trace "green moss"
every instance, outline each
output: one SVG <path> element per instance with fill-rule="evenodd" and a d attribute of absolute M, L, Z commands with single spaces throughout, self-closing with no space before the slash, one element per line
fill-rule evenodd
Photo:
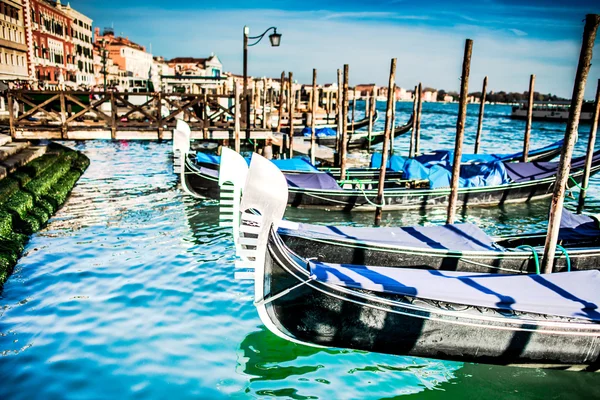
<path fill-rule="evenodd" d="M 0 181 L 0 204 L 3 203 L 11 197 L 15 193 L 19 190 L 19 182 L 15 180 L 10 177 L 8 177 Z"/>
<path fill-rule="evenodd" d="M 23 191 L 19 191 L 9 198 L 9 199 L 4 205 L 5 210 L 12 212 L 13 216 L 17 216 L 22 219 L 26 217 L 28 212 L 33 208 L 34 200 L 32 195 Z"/>
<path fill-rule="evenodd" d="M 35 206 L 38 207 L 43 210 L 50 215 L 53 215 L 56 210 L 56 209 L 51 203 L 44 199 L 40 199 L 36 202 Z"/>
<path fill-rule="evenodd" d="M 46 154 L 32 161 L 25 166 L 20 168 L 20 171 L 27 173 L 31 177 L 36 177 L 38 176 L 56 162 L 60 158 L 55 154 Z"/>
<path fill-rule="evenodd" d="M 16 263 L 15 261 L 14 263 L 5 255 L 0 253 L 0 288 L 8 278 L 12 272 Z"/>
<path fill-rule="evenodd" d="M 30 235 L 40 230 L 43 224 L 33 215 L 28 215 L 23 218 L 17 218 L 13 225 L 16 232 L 25 234 Z"/>
<path fill-rule="evenodd" d="M 34 217 L 39 221 L 42 226 L 49 220 L 50 216 L 50 214 L 43 209 L 38 207 L 34 207 L 34 208 L 30 213 L 30 215 Z"/>
<path fill-rule="evenodd" d="M 34 195 L 36 199 L 39 199 L 48 192 L 53 185 L 63 176 L 69 171 L 71 164 L 71 160 L 67 159 L 61 158 L 48 168 L 39 176 L 28 183 L 23 189 Z"/>
<path fill-rule="evenodd" d="M 52 188 L 44 198 L 57 208 L 61 206 L 66 200 L 70 192 L 81 175 L 79 171 L 71 170 L 60 179 Z"/>
<path fill-rule="evenodd" d="M 73 161 L 72 166 L 72 168 L 77 170 L 83 174 L 90 164 L 90 162 L 89 158 L 82 153 L 79 153 L 77 159 Z"/>
<path fill-rule="evenodd" d="M 12 232 L 12 217 L 10 213 L 6 211 L 2 210 L 0 210 L 0 235 L 1 237 L 5 237 L 11 234 Z"/>
<path fill-rule="evenodd" d="M 20 187 L 24 187 L 26 184 L 30 182 L 32 178 L 26 173 L 20 170 L 17 171 L 10 175 L 10 178 L 13 179 L 19 183 Z"/>

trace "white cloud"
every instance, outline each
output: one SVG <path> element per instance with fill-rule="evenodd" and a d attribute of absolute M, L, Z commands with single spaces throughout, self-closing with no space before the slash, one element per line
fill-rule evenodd
<path fill-rule="evenodd" d="M 517 29 L 509 29 L 509 31 L 513 33 L 517 36 L 527 36 L 527 33 L 521 30 Z"/>

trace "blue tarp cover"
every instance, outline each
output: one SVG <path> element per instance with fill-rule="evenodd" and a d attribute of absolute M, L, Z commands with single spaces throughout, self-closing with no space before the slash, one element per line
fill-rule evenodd
<path fill-rule="evenodd" d="M 517 160 L 522 158 L 522 152 L 516 152 L 518 153 L 506 154 L 462 154 L 461 161 L 463 163 L 487 163 L 497 161 L 502 161 Z M 454 156 L 454 151 L 450 150 L 438 150 L 415 157 L 418 161 L 424 164 L 432 164 L 446 161 L 452 164 Z M 546 152 L 546 151 L 559 148 L 563 146 L 564 140 L 561 140 L 541 148 L 533 150 L 528 153 L 530 157 Z"/>
<path fill-rule="evenodd" d="M 521 162 L 517 163 L 506 163 L 506 169 L 510 179 L 516 182 L 521 182 L 541 179 L 550 177 L 556 174 L 558 169 L 559 163 L 557 162 L 528 162 L 526 163 Z M 585 156 L 572 159 L 571 166 L 571 171 L 583 168 L 585 163 Z M 600 160 L 600 150 L 593 153 L 592 160 L 592 165 L 597 164 Z"/>
<path fill-rule="evenodd" d="M 335 179 L 330 175 L 326 173 L 303 173 L 301 174 L 285 174 L 287 181 L 289 187 L 294 187 L 310 189 L 337 190 L 342 190 Z"/>
<path fill-rule="evenodd" d="M 334 226 L 324 226 L 308 224 L 299 224 L 299 228 L 295 230 L 280 228 L 279 233 L 286 235 L 293 235 L 318 239 L 344 240 L 357 241 L 368 243 L 378 243 L 417 248 L 438 249 L 445 249 L 459 251 L 502 251 L 502 249 L 496 246 L 491 238 L 476 225 L 468 223 L 437 226 L 389 227 L 372 228 L 368 227 Z"/>
<path fill-rule="evenodd" d="M 575 214 L 566 209 L 563 209 L 560 226 L 559 235 L 559 240 L 565 240 L 592 239 L 600 237 L 600 225 L 597 219 L 590 216 Z"/>
<path fill-rule="evenodd" d="M 308 158 L 302 157 L 296 157 L 298 158 L 286 159 L 281 159 L 271 160 L 279 169 L 283 171 L 306 172 L 320 172 L 317 168 L 311 164 Z M 219 165 L 220 163 L 221 157 L 217 155 L 207 154 L 199 151 L 196 155 L 196 162 L 199 163 Z M 245 158 L 248 164 L 250 164 L 250 158 Z"/>
<path fill-rule="evenodd" d="M 317 128 L 316 127 L 315 132 L 316 137 L 335 137 L 336 135 L 336 130 L 329 128 Z M 307 137 L 311 137 L 312 133 L 312 131 L 310 127 L 305 127 L 302 131 L 303 136 Z"/>
<path fill-rule="evenodd" d="M 428 164 L 421 163 L 418 159 L 409 159 L 396 155 L 392 155 L 388 164 L 388 168 L 397 171 L 404 171 L 403 178 L 411 180 L 429 180 L 431 189 L 443 188 L 449 187 L 452 173 L 451 168 L 451 164 L 446 161 L 436 163 Z M 461 169 L 459 187 L 474 187 L 495 186 L 505 184 L 510 182 L 503 162 L 499 161 L 485 163 L 467 164 L 461 165 Z M 377 153 L 372 155 L 371 163 L 371 167 L 376 168 L 381 166 L 381 154 Z"/>
<path fill-rule="evenodd" d="M 310 271 L 320 281 L 351 288 L 365 289 L 377 292 L 414 296 L 426 299 L 474 306 L 585 319 L 600 322 L 600 314 L 597 309 L 600 304 L 600 271 L 596 270 L 534 275 L 513 275 L 479 274 L 471 273 L 386 267 L 370 267 L 309 262 Z"/>

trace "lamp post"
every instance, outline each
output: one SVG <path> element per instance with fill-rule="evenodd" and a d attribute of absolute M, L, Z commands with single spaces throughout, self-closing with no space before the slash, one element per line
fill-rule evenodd
<path fill-rule="evenodd" d="M 248 56 L 248 47 L 258 44 L 269 31 L 273 29 L 273 33 L 268 36 L 272 47 L 279 47 L 281 39 L 281 34 L 277 33 L 277 27 L 271 27 L 266 30 L 260 35 L 252 37 L 249 36 L 249 28 L 244 25 L 243 36 L 243 98 L 245 106 L 246 120 L 246 137 L 249 138 L 250 134 L 250 97 L 248 94 L 248 74 L 247 70 Z M 249 40 L 255 40 L 253 43 L 249 44 Z"/>

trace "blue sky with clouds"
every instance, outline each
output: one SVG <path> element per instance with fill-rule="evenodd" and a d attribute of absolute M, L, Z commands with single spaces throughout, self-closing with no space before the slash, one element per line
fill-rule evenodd
<path fill-rule="evenodd" d="M 362 1 L 352 0 L 320 1 L 315 0 L 283 1 L 266 0 L 258 2 L 233 0 L 226 2 L 187 0 L 168 1 L 164 0 L 73 0 L 70 5 L 94 19 L 94 26 L 106 27 L 114 26 L 116 32 L 152 49 L 153 54 L 170 58 L 178 56 L 204 57 L 213 52 L 218 55 L 227 71 L 242 73 L 242 27 L 248 25 L 253 36 L 274 24 L 283 35 L 281 48 L 271 48 L 267 39 L 250 49 L 249 74 L 257 76 L 279 76 L 282 70 L 292 71 L 299 81 L 309 83 L 313 67 L 318 69 L 320 83 L 336 80 L 336 69 L 346 63 L 350 64 L 350 84 L 369 83 L 386 84 L 390 58 L 398 58 L 397 83 L 409 89 L 421 80 L 424 85 L 449 90 L 458 90 L 464 42 L 466 38 L 474 39 L 470 91 L 479 90 L 484 76 L 488 74 L 490 90 L 527 91 L 530 73 L 536 73 L 536 91 L 570 97 L 579 53 L 585 14 L 600 13 L 600 1 L 494 0 L 417 1 L 413 0 Z M 585 98 L 593 98 L 600 73 L 600 38 L 598 38 Z"/>

